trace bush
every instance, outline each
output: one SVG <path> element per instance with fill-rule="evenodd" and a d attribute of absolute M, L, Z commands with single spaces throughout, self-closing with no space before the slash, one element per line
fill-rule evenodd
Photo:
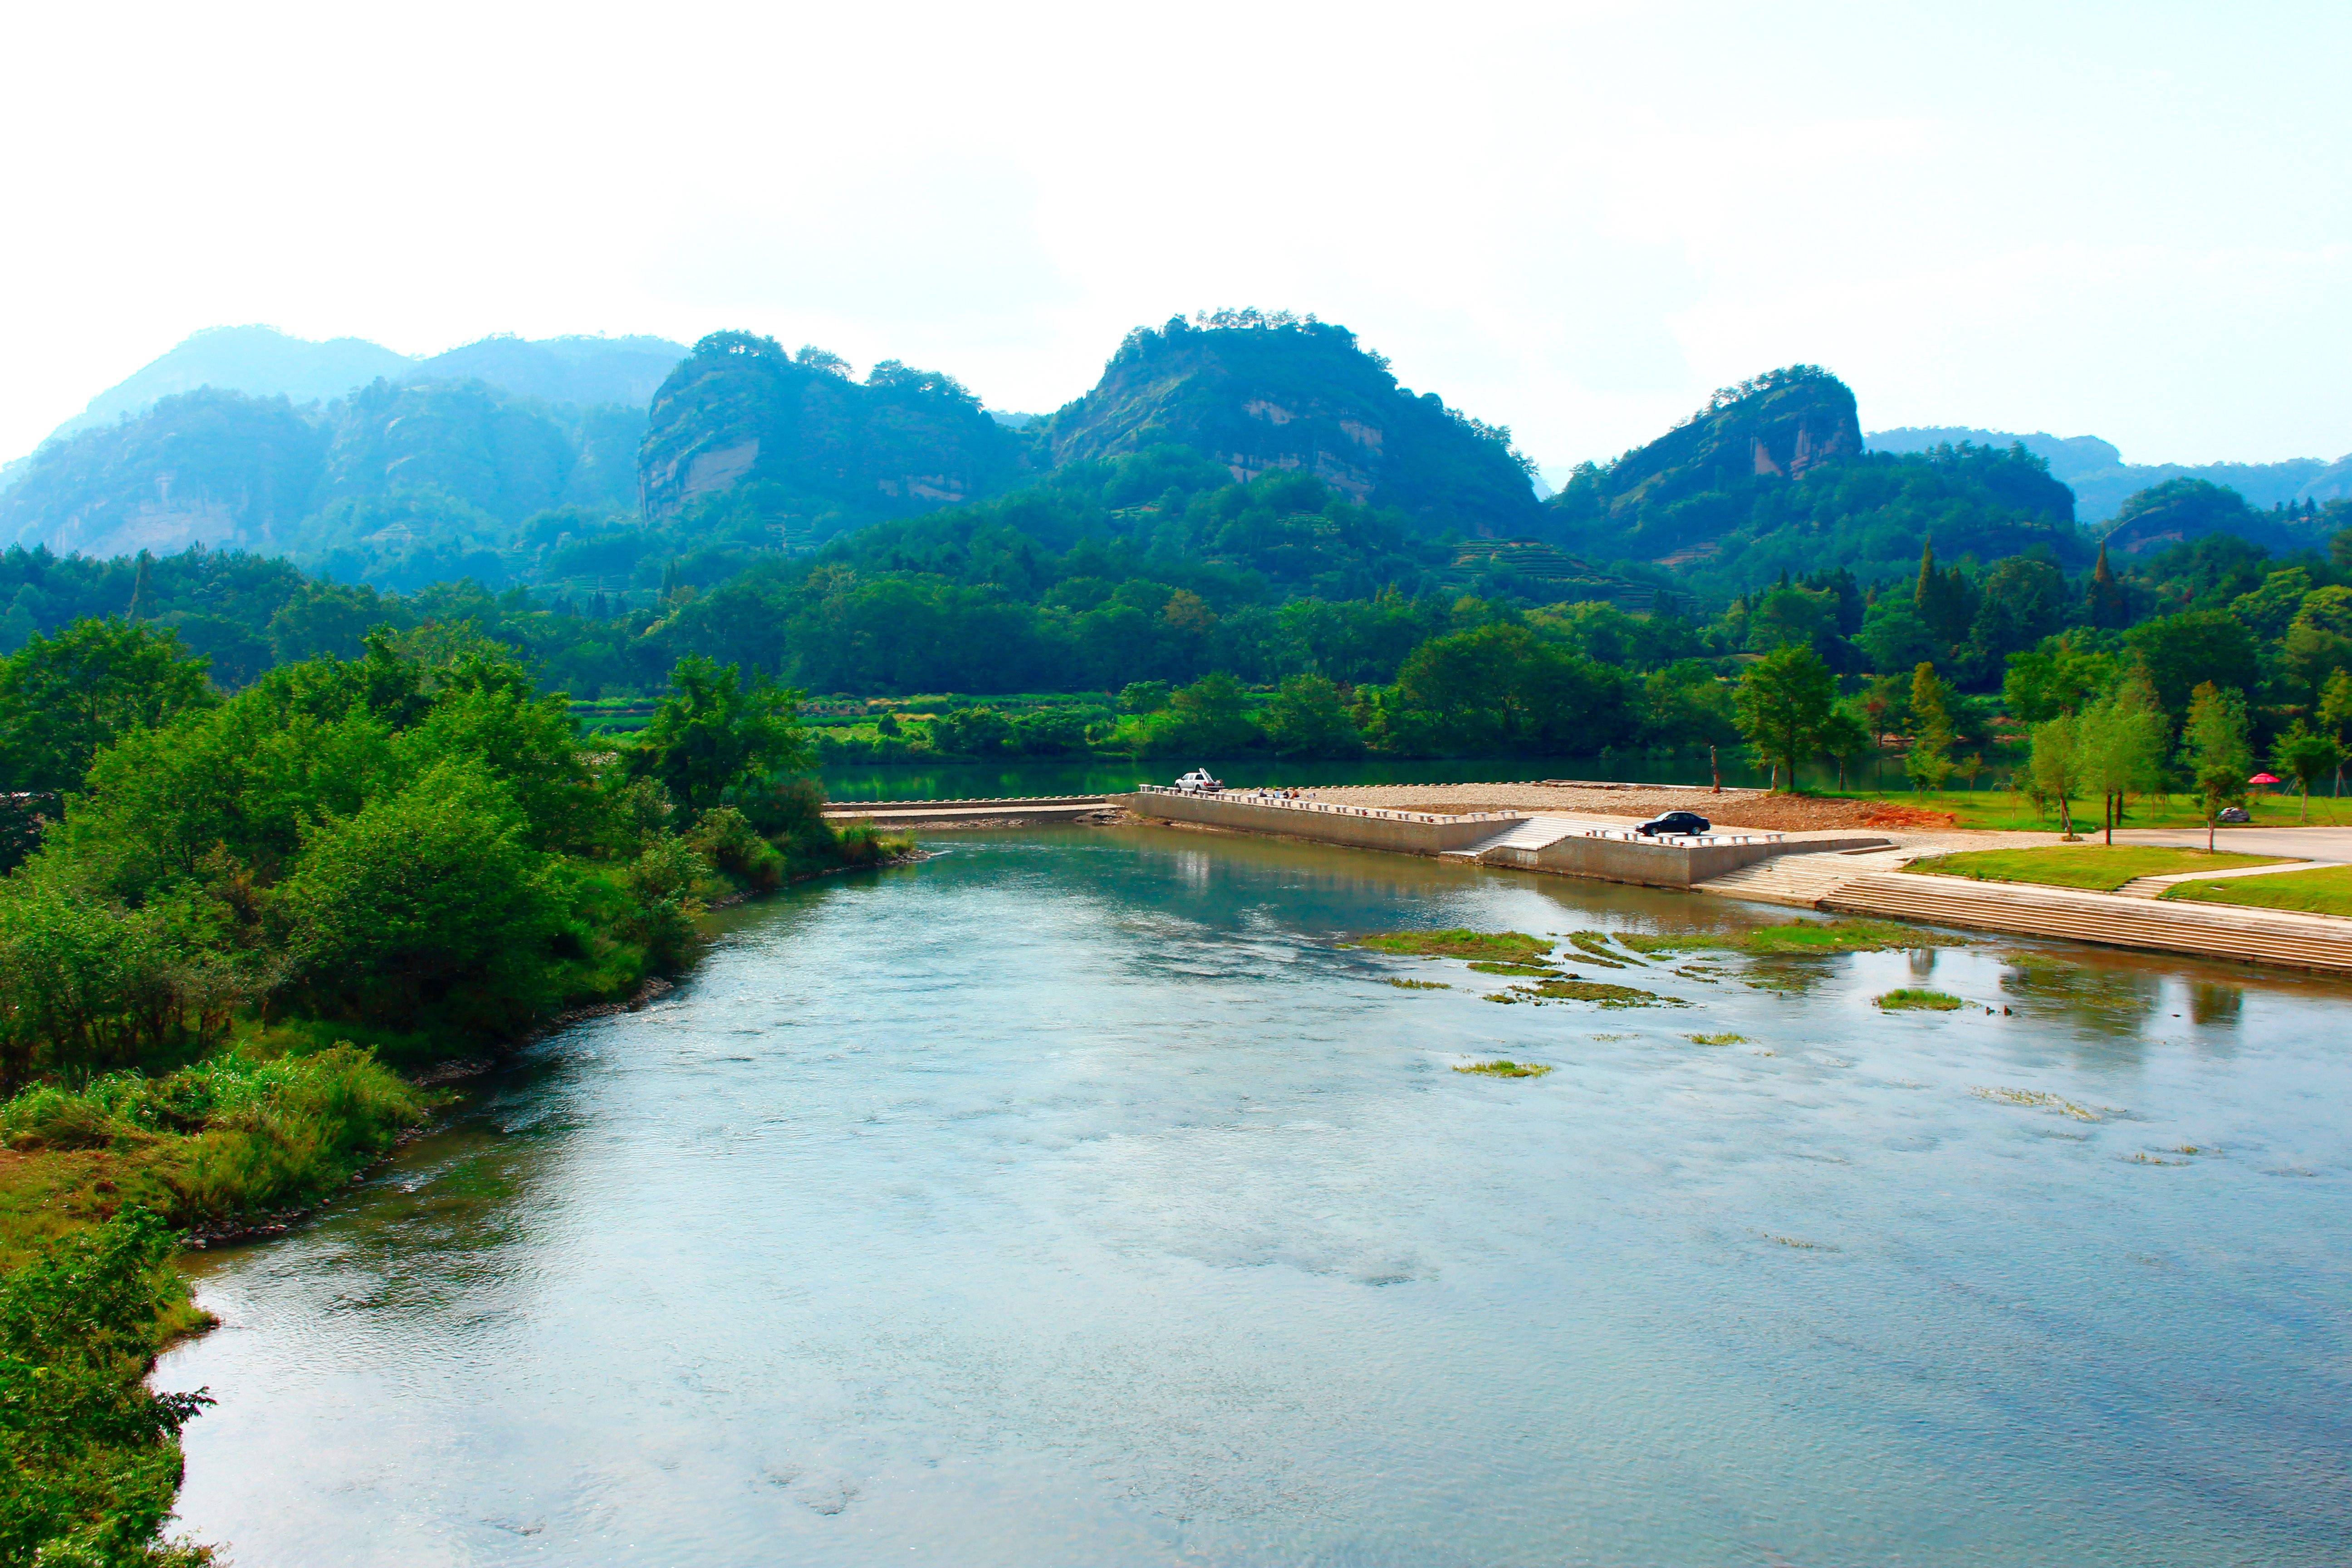
<path fill-rule="evenodd" d="M 428 1010 L 468 1032 L 506 1033 L 549 1000 L 550 942 L 559 915 L 548 889 L 546 859 L 522 843 L 523 825 L 507 793 L 473 763 L 445 761 L 412 784 L 308 834 L 303 855 L 272 900 L 286 930 L 293 990 L 308 1006 L 324 1015 L 411 1027 Z"/>
<path fill-rule="evenodd" d="M 754 829 L 741 811 L 734 806 L 719 806 L 705 814 L 687 839 L 712 866 L 753 891 L 764 891 L 778 886 L 783 877 L 783 856 Z"/>
<path fill-rule="evenodd" d="M 201 1563 L 210 1559 L 201 1549 L 164 1546 L 159 1539 L 182 1474 L 179 1430 L 211 1400 L 204 1394 L 156 1394 L 143 1381 L 160 1344 L 162 1319 L 185 1294 L 165 1265 L 174 1240 L 155 1215 L 131 1208 L 100 1226 L 63 1237 L 38 1258 L 0 1279 L 0 1441 L 6 1461 L 0 1472 L 0 1562 L 100 1567 L 145 1563 Z"/>

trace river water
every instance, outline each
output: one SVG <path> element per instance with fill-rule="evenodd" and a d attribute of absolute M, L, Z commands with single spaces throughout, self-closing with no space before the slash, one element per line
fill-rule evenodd
<path fill-rule="evenodd" d="M 1789 910 L 1297 845 L 1137 829 L 971 836 L 921 865 L 803 887 L 741 911 L 695 977 L 657 1005 L 554 1037 L 327 1216 L 277 1242 L 200 1259 L 197 1293 L 224 1326 L 166 1357 L 157 1382 L 220 1399 L 188 1432 L 184 1524 L 248 1567 L 514 1563 L 740 1564 L 2319 1564 L 2352 1560 L 2352 1120 L 2344 986 L 2049 946 L 1707 963 L 1607 973 L 1689 1006 L 1492 1005 L 1500 979 L 1337 945 L 1367 928 L 1660 929 L 1792 919 Z M 1978 1003 L 1959 1014 L 1881 1016 L 1869 998 L 1916 984 Z M 1450 1070 L 1489 1056 L 1551 1064 L 1549 1077 L 1499 1081 Z"/>

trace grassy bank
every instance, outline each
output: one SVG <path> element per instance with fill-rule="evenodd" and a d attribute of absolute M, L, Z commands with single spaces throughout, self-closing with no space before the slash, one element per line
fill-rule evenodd
<path fill-rule="evenodd" d="M 2003 850 L 1967 851 L 1912 862 L 1906 870 L 1983 880 L 2056 886 L 2110 892 L 2138 878 L 2233 869 L 2282 863 L 2279 858 L 2164 847 L 2085 844 Z"/>
<path fill-rule="evenodd" d="M 2305 871 L 2289 871 L 2266 876 L 2179 884 L 2162 894 L 2165 900 L 2217 903 L 2352 918 L 2352 867 L 2331 867 Z"/>

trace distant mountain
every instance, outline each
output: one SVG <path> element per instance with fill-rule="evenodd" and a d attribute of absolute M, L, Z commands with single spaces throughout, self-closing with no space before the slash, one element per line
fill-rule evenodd
<path fill-rule="evenodd" d="M 673 370 L 654 396 L 637 465 L 640 502 L 648 520 L 671 520 L 697 502 L 734 495 L 800 540 L 814 541 L 860 523 L 983 499 L 1009 488 L 1028 471 L 1026 439 L 990 416 L 953 377 L 882 361 L 860 384 L 837 357 L 811 348 L 791 356 L 772 339 L 730 331 L 708 336 Z"/>
<path fill-rule="evenodd" d="M 317 342 L 289 336 L 268 326 L 225 326 L 199 331 L 91 400 L 83 413 L 58 427 L 52 440 L 145 411 L 163 398 L 207 387 L 265 398 L 283 397 L 297 405 L 332 399 L 381 377 L 403 377 L 415 367 L 415 361 L 369 341 L 347 337 Z"/>
<path fill-rule="evenodd" d="M 1198 325 L 1175 318 L 1160 328 L 1130 331 L 1093 390 L 1052 416 L 1037 434 L 1051 464 L 1134 454 L 1168 444 L 1188 447 L 1225 465 L 1237 481 L 1282 469 L 1311 473 L 1349 500 L 1399 510 L 1423 533 L 1501 538 L 1528 533 L 1540 519 L 1528 471 L 1510 447 L 1509 434 L 1453 411 L 1434 394 L 1415 395 L 1399 386 L 1385 360 L 1359 347 L 1352 333 L 1337 325 L 1244 311 L 1221 313 Z"/>
<path fill-rule="evenodd" d="M 2116 518 L 2133 495 L 2176 479 L 2194 479 L 2234 489 L 2256 509 L 2352 496 L 2352 455 L 2331 463 L 2315 458 L 2299 458 L 2267 464 L 2125 464 L 2117 447 L 2095 437 L 2058 437 L 2043 433 L 2022 434 L 1963 427 L 1906 427 L 1872 433 L 1865 439 L 1874 451 L 1921 452 L 1940 445 L 1968 442 L 2000 448 L 2018 443 L 2047 462 L 2053 476 L 2074 489 L 2078 519 L 2093 526 Z"/>
<path fill-rule="evenodd" d="M 238 326 L 201 331 L 92 400 L 83 414 L 58 427 L 52 440 L 140 414 L 165 397 L 206 387 L 259 397 L 284 397 L 296 406 L 337 399 L 382 378 L 398 386 L 475 380 L 512 395 L 552 405 L 622 405 L 643 408 L 663 379 L 687 352 L 684 346 L 654 337 L 565 337 L 536 342 L 499 335 L 425 358 L 410 357 L 359 338 L 339 338 L 321 342 L 292 337 L 266 326 Z"/>
<path fill-rule="evenodd" d="M 2110 527 L 2103 531 L 2103 542 L 2112 552 L 2132 555 L 2221 532 L 2245 539 L 2282 553 L 2303 548 L 2326 549 L 2333 521 L 2322 518 L 2312 500 L 2280 503 L 2267 510 L 2255 508 L 2235 489 L 2201 479 L 2174 478 L 2134 494 L 2126 502 Z"/>
<path fill-rule="evenodd" d="M 1913 567 L 1931 537 L 1940 556 L 1990 560 L 2040 550 L 2067 563 L 2084 557 L 2089 542 L 2074 523 L 2074 497 L 2037 457 L 1969 444 L 1922 454 L 1865 452 L 1853 392 L 1826 370 L 1800 364 L 1719 391 L 1706 408 L 1664 437 L 1606 465 L 1581 465 L 1544 509 L 1546 538 L 1592 561 L 1680 569 L 1724 589 L 1746 589 L 1784 572 L 1799 575 L 1842 568 L 1865 579 L 1896 575 Z"/>

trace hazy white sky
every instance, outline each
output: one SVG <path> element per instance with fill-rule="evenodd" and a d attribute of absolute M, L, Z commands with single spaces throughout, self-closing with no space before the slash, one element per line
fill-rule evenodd
<path fill-rule="evenodd" d="M 24 451 L 88 399 L 197 328 L 246 321 L 430 353 L 495 331 L 698 334 L 729 326 L 952 372 L 997 408 L 1047 410 L 1085 390 L 1126 328 L 1207 306 L 1286 307 L 1349 324 L 1412 386 L 1503 425 L 1548 467 L 1611 454 L 1654 436 L 1718 384 L 1796 360 L 1827 364 L 1856 388 L 1866 427 L 1949 423 L 2108 437 L 2134 461 L 2256 460 L 2352 451 L 2352 120 L 2343 100 L 2352 5 L 2315 4 L 1214 5 L 485 5 L 25 6 L 11 12 L 0 71 L 0 456 Z"/>

